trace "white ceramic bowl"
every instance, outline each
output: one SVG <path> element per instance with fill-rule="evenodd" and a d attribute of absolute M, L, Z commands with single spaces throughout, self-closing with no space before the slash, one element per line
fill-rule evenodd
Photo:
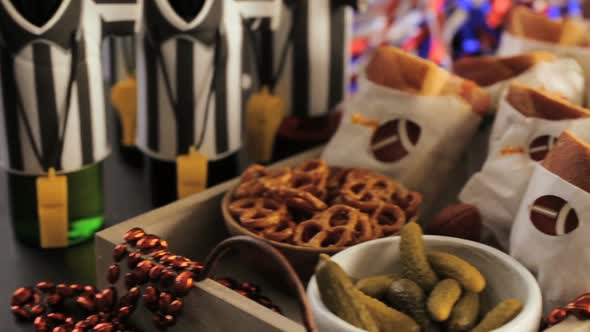
<path fill-rule="evenodd" d="M 525 305 L 518 316 L 495 332 L 537 332 L 542 314 L 542 301 L 540 288 L 531 273 L 511 257 L 496 249 L 476 242 L 448 237 L 428 235 L 424 237 L 427 251 L 442 251 L 456 255 L 471 263 L 480 270 L 486 279 L 487 285 L 482 295 L 482 308 L 486 310 L 503 300 L 509 298 L 517 298 Z M 332 257 L 349 275 L 359 278 L 375 275 L 399 272 L 399 245 L 400 237 L 396 236 L 366 242 L 344 250 Z M 308 286 L 307 292 L 317 324 L 321 332 L 361 332 L 362 330 L 353 326 L 342 320 L 328 310 L 321 300 L 316 280 L 314 275 Z"/>

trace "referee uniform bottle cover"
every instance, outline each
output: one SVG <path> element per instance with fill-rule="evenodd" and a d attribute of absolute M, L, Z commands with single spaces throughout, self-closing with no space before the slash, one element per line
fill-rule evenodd
<path fill-rule="evenodd" d="M 292 116 L 288 121 L 284 121 L 281 127 L 279 136 L 284 135 L 283 131 L 289 131 L 289 135 L 312 135 L 306 138 L 321 136 L 320 131 L 328 132 L 330 128 L 316 128 L 312 126 L 307 130 L 290 127 L 287 123 L 302 123 L 308 119 L 316 120 L 321 119 L 333 124 L 331 111 L 346 98 L 349 80 L 348 76 L 350 64 L 350 46 L 352 38 L 353 9 L 364 9 L 364 0 L 284 0 L 281 15 L 279 28 L 267 37 L 263 37 L 261 58 L 266 60 L 261 66 L 270 66 L 273 72 L 271 88 L 284 101 L 282 105 Z M 302 120 L 292 121 L 296 118 Z"/>
<path fill-rule="evenodd" d="M 230 2 L 211 0 L 202 1 L 195 15 L 184 15 L 178 12 L 182 3 L 175 3 L 173 7 L 169 0 L 143 1 L 137 41 L 139 53 L 137 70 L 139 89 L 138 147 L 149 156 L 161 160 L 176 161 L 178 199 L 206 189 L 209 161 L 216 161 L 236 153 L 241 149 L 243 141 L 243 109 L 252 90 L 257 84 L 256 73 L 254 69 L 252 52 L 245 35 L 244 19 L 260 16 L 267 17 L 275 14 L 279 0 L 256 1 L 248 0 L 237 0 Z"/>
<path fill-rule="evenodd" d="M 100 51 L 100 47 L 103 37 L 110 33 L 125 33 L 131 31 L 136 1 L 124 0 L 117 3 L 100 3 L 93 0 L 85 1 L 69 0 L 36 2 L 21 0 L 0 0 L 0 69 L 1 73 L 0 134 L 0 164 L 12 174 L 37 175 L 37 197 L 41 244 L 43 248 L 64 247 L 68 246 L 68 204 L 67 177 L 56 173 L 74 172 L 101 161 L 110 153 L 106 132 L 106 122 Z M 39 13 L 47 14 L 40 21 Z"/>

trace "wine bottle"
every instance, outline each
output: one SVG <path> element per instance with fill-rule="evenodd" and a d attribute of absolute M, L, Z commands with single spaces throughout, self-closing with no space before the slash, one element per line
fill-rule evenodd
<path fill-rule="evenodd" d="M 63 174 L 67 177 L 68 199 L 68 215 L 67 246 L 72 246 L 93 238 L 95 232 L 102 227 L 104 220 L 104 209 L 103 168 L 101 162 L 81 170 Z M 7 183 L 9 199 L 9 208 L 16 237 L 22 242 L 35 247 L 40 247 L 40 225 L 38 211 L 36 176 L 19 175 L 12 173 L 7 173 Z"/>
<path fill-rule="evenodd" d="M 254 57 L 244 38 L 234 38 L 244 34 L 243 18 L 256 13 L 240 13 L 243 4 L 250 1 L 241 1 L 235 5 L 222 1 L 205 0 L 201 1 L 172 1 L 159 5 L 153 2 L 144 2 L 142 21 L 144 28 L 136 37 L 138 44 L 138 64 L 139 126 L 138 145 L 147 157 L 147 170 L 154 206 L 160 206 L 238 175 L 238 155 L 243 148 L 244 126 L 244 108 L 249 95 L 257 89 L 257 75 L 252 64 Z"/>
<path fill-rule="evenodd" d="M 170 162 L 148 157 L 146 167 L 148 174 L 151 190 L 152 207 L 160 207 L 175 201 L 178 199 L 177 174 L 177 166 L 175 162 Z M 239 169 L 238 154 L 236 153 L 222 159 L 208 162 L 208 168 L 207 187 L 210 187 L 230 179 L 238 174 Z"/>
<path fill-rule="evenodd" d="M 279 28 L 275 31 L 260 29 L 258 47 L 259 59 L 265 60 L 258 63 L 261 78 L 273 77 L 262 84 L 270 84 L 270 89 L 284 100 L 289 116 L 285 117 L 277 132 L 274 147 L 273 160 L 279 160 L 327 142 L 336 131 L 341 117 L 337 106 L 346 98 L 348 91 L 350 59 L 350 49 L 352 33 L 353 11 L 359 1 L 323 0 L 313 0 L 289 1 L 285 0 L 282 8 Z M 326 41 L 320 44 L 318 40 Z"/>
<path fill-rule="evenodd" d="M 134 10 L 130 3 L 50 0 L 45 1 L 23 0 L 11 0 L 0 3 L 0 29 L 2 36 L 0 47 L 0 104 L 0 163 L 7 174 L 8 204 L 16 237 L 27 244 L 44 248 L 68 247 L 92 238 L 104 221 L 104 202 L 102 162 L 110 153 L 106 124 L 104 82 L 100 76 L 103 71 L 100 55 L 103 38 L 111 34 L 129 34 L 133 29 Z"/>

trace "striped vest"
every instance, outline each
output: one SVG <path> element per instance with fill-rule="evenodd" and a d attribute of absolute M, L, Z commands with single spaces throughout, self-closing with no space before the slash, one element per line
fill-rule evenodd
<path fill-rule="evenodd" d="M 281 54 L 285 45 L 289 45 L 285 67 L 283 72 L 278 81 L 276 88 L 277 93 L 283 97 L 287 103 L 287 108 L 292 115 L 303 117 L 315 117 L 325 115 L 346 98 L 348 89 L 350 60 L 350 47 L 352 39 L 353 1 L 331 0 L 301 0 L 286 2 L 282 12 L 279 31 L 275 32 L 266 44 L 266 53 L 270 53 L 275 72 L 280 65 Z M 292 42 L 287 43 L 290 34 Z"/>
<path fill-rule="evenodd" d="M 247 36 L 242 22 L 244 18 L 234 0 L 206 0 L 195 17 L 187 21 L 178 15 L 167 0 L 143 1 L 136 39 L 138 46 L 137 73 L 139 88 L 138 113 L 138 147 L 152 158 L 173 161 L 179 155 L 187 153 L 191 146 L 195 146 L 211 160 L 217 160 L 236 152 L 241 148 L 244 131 L 244 108 L 247 98 L 258 84 L 254 68 L 251 45 L 246 40 Z"/>

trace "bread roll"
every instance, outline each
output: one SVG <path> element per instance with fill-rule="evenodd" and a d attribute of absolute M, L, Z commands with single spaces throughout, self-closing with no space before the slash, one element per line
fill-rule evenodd
<path fill-rule="evenodd" d="M 463 58 L 453 64 L 453 69 L 454 73 L 461 77 L 472 80 L 482 86 L 488 86 L 498 82 L 510 79 L 521 74 L 533 66 L 541 62 L 557 60 L 557 56 L 547 52 L 538 51 L 514 56 L 502 57 L 494 56 L 472 57 Z"/>
<path fill-rule="evenodd" d="M 564 180 L 578 187 L 587 192 L 590 192 L 590 145 L 584 142 L 568 131 L 564 131 L 560 136 L 557 142 L 551 151 L 547 155 L 544 160 L 542 165 L 551 172 L 557 175 Z"/>
<path fill-rule="evenodd" d="M 552 43 L 572 46 L 584 44 L 586 40 L 586 29 L 583 22 L 572 19 L 558 20 L 551 20 L 543 14 L 534 12 L 530 9 L 522 6 L 516 6 L 511 12 L 508 20 L 507 31 L 516 36 Z"/>
<path fill-rule="evenodd" d="M 473 111 L 479 114 L 484 113 L 489 108 L 491 101 L 488 93 L 472 81 L 465 80 L 449 73 L 432 62 L 425 60 L 394 47 L 382 47 L 377 50 L 366 68 L 367 79 L 377 84 L 394 89 L 425 96 L 446 95 L 455 95 L 459 96 L 472 105 Z"/>
<path fill-rule="evenodd" d="M 576 105 L 568 101 L 564 98 L 560 96 L 543 90 L 538 88 L 534 88 L 517 82 L 512 82 L 509 88 L 506 98 L 508 102 L 519 112 L 528 117 L 540 118 L 550 120 L 556 120 L 575 119 L 579 118 L 590 117 L 590 110 L 584 108 Z"/>
<path fill-rule="evenodd" d="M 377 49 L 366 69 L 367 78 L 375 83 L 395 89 L 422 95 L 438 95 L 442 89 L 449 74 L 432 62 L 425 60 L 394 47 L 382 47 Z"/>
<path fill-rule="evenodd" d="M 473 81 L 463 79 L 455 75 L 450 75 L 440 94 L 443 95 L 455 95 L 460 97 L 472 106 L 473 112 L 482 115 L 488 111 L 491 105 L 491 98 L 487 91 L 483 89 Z"/>

